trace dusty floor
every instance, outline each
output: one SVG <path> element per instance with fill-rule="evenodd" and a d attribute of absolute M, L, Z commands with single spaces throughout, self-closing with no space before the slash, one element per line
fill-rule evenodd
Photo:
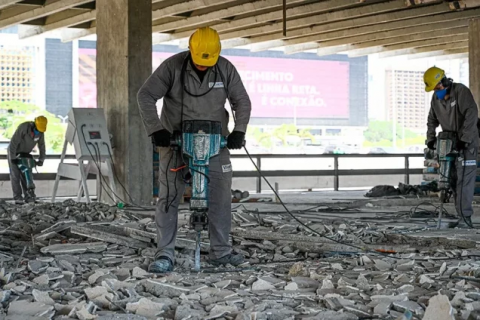
<path fill-rule="evenodd" d="M 232 241 L 235 248 L 246 256 L 247 262 L 238 268 L 230 267 L 214 268 L 203 260 L 201 273 L 193 272 L 193 234 L 187 227 L 189 215 L 188 204 L 183 205 L 179 216 L 181 229 L 177 243 L 177 262 L 175 272 L 162 276 L 149 274 L 146 270 L 155 252 L 156 237 L 153 210 L 121 210 L 100 204 L 85 205 L 70 201 L 18 206 L 6 203 L 0 203 L 0 252 L 2 289 L 0 299 L 3 307 L 0 319 L 459 319 L 476 319 L 480 311 L 480 268 L 478 247 L 480 231 L 459 229 L 435 230 L 438 198 L 423 198 L 371 199 L 363 197 L 364 191 L 294 194 L 282 194 L 282 198 L 288 208 L 308 229 L 287 215 L 281 204 L 272 202 L 232 203 Z M 203 259 L 208 250 L 208 236 L 205 232 L 202 245 Z M 472 219 L 480 225 L 480 211 Z M 447 203 L 446 210 L 453 214 L 453 206 Z"/>

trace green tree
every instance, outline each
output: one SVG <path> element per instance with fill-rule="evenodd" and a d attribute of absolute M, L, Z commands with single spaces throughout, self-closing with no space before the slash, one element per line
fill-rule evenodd
<path fill-rule="evenodd" d="M 48 119 L 48 124 L 47 131 L 45 135 L 47 153 L 61 153 L 63 145 L 66 128 L 66 124 L 62 124 L 61 120 L 54 115 L 42 109 L 37 106 L 16 101 L 6 101 L 0 103 L 0 131 L 5 138 L 10 139 L 19 125 L 24 122 L 29 121 L 33 121 L 36 116 L 43 115 Z"/>
<path fill-rule="evenodd" d="M 297 137 L 303 139 L 310 139 L 314 143 L 316 138 L 311 134 L 309 128 L 299 130 L 295 125 L 291 124 L 284 124 L 277 127 L 270 132 L 263 132 L 258 128 L 249 128 L 247 135 L 255 140 L 260 145 L 264 147 L 269 148 L 273 145 L 273 140 L 276 139 L 280 140 L 284 146 L 288 146 L 288 137 Z"/>
<path fill-rule="evenodd" d="M 364 136 L 369 145 L 388 146 L 388 142 L 393 143 L 393 122 L 387 121 L 370 121 L 367 130 L 364 131 Z M 417 139 L 418 140 L 419 136 L 418 134 L 406 128 L 404 129 L 400 124 L 396 124 L 396 135 L 397 141 L 405 139 L 405 141 Z"/>

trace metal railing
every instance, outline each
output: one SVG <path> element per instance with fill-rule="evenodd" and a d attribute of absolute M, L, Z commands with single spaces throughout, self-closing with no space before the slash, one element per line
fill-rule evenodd
<path fill-rule="evenodd" d="M 423 158 L 424 154 L 414 153 L 409 154 L 259 154 L 251 155 L 252 159 L 256 161 L 257 166 L 265 177 L 310 177 L 315 176 L 334 177 L 334 190 L 339 191 L 339 176 L 358 176 L 381 175 L 404 175 L 404 183 L 410 184 L 410 175 L 418 175 L 423 173 L 423 169 L 419 168 L 410 169 L 410 158 Z M 262 170 L 262 159 L 295 159 L 304 158 L 333 159 L 333 169 L 317 170 Z M 339 160 L 344 158 L 404 158 L 404 164 L 403 168 L 397 169 L 339 169 Z M 233 171 L 233 177 L 242 178 L 257 178 L 256 189 L 257 193 L 261 193 L 262 189 L 262 178 L 259 172 L 255 170 L 249 171 Z M 56 173 L 40 173 L 35 175 L 35 180 L 55 180 Z M 248 155 L 231 154 L 231 159 L 248 159 Z M 0 181 L 9 181 L 9 174 L 4 173 L 0 173 Z M 60 160 L 60 155 L 47 155 L 45 159 Z M 8 159 L 6 155 L 0 155 L 0 161 Z M 67 155 L 65 159 L 75 159 L 75 155 Z M 95 175 L 89 175 L 88 179 L 95 179 Z M 63 177 L 60 179 L 68 179 Z"/>

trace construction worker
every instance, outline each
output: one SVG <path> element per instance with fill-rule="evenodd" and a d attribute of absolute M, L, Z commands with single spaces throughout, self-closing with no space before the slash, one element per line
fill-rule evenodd
<path fill-rule="evenodd" d="M 250 117 L 251 103 L 237 70 L 228 60 L 220 56 L 221 45 L 218 33 L 213 28 L 203 27 L 193 33 L 189 40 L 189 51 L 178 53 L 165 60 L 148 79 L 138 93 L 138 101 L 141 115 L 148 135 L 153 137 L 156 146 L 160 147 L 160 182 L 159 199 L 156 209 L 156 218 L 158 241 L 158 248 L 154 261 L 149 267 L 150 272 L 164 273 L 173 270 L 175 259 L 174 252 L 177 229 L 177 215 L 178 205 L 184 192 L 184 181 L 181 174 L 174 174 L 170 169 L 183 163 L 181 154 L 175 153 L 169 148 L 172 132 L 181 131 L 181 120 L 197 120 L 220 121 L 222 125 L 222 134 L 227 137 L 227 149 L 238 149 L 242 147 Z M 244 262 L 244 256 L 233 251 L 229 242 L 229 235 L 231 228 L 231 196 L 232 170 L 229 151 L 225 148 L 218 155 L 209 160 L 209 194 L 213 195 L 209 200 L 209 228 L 210 244 L 209 263 L 216 265 L 230 264 L 236 266 Z M 234 130 L 229 135 L 227 114 L 224 110 L 228 94 L 236 120 Z M 163 98 L 163 105 L 160 120 L 157 115 L 156 102 Z"/>
<path fill-rule="evenodd" d="M 455 170 L 452 170 L 452 186 L 456 210 L 459 217 L 458 221 L 449 225 L 449 227 L 453 227 L 468 228 L 472 226 L 471 217 L 473 213 L 472 203 L 473 199 L 475 185 L 477 165 L 477 156 L 479 141 L 479 133 L 477 128 L 478 114 L 477 105 L 470 90 L 465 85 L 458 83 L 454 83 L 452 79 L 446 77 L 444 70 L 433 66 L 424 73 L 425 90 L 428 92 L 434 91 L 429 112 L 427 124 L 428 127 L 426 143 L 429 149 L 435 149 L 436 145 L 436 128 L 440 125 L 443 132 L 451 132 L 455 133 L 457 138 L 456 145 L 459 155 L 455 162 Z"/>
<path fill-rule="evenodd" d="M 25 202 L 31 202 L 35 201 L 35 194 L 27 194 L 26 179 L 18 167 L 19 159 L 21 157 L 31 157 L 30 153 L 38 144 L 40 156 L 36 163 L 37 166 L 43 166 L 46 154 L 44 132 L 46 131 L 48 121 L 46 117 L 42 116 L 38 116 L 32 121 L 24 122 L 18 126 L 10 141 L 7 151 L 8 155 L 8 161 L 10 172 L 10 176 L 14 200 L 18 204 L 23 203 L 22 190 L 25 197 Z"/>

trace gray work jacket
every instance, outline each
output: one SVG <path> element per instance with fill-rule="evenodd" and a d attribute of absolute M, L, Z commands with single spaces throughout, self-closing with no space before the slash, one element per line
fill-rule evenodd
<path fill-rule="evenodd" d="M 227 59 L 220 57 L 215 67 L 209 68 L 202 83 L 188 59 L 188 51 L 175 55 L 165 60 L 147 80 L 138 93 L 137 97 L 141 115 L 146 131 L 149 136 L 155 132 L 164 129 L 170 132 L 181 131 L 182 111 L 182 98 L 183 100 L 183 120 L 199 120 L 220 121 L 222 125 L 222 135 L 228 135 L 227 118 L 225 108 L 227 96 L 225 88 L 227 88 L 236 119 L 235 131 L 245 132 L 250 119 L 251 107 L 251 102 L 235 67 Z M 185 86 L 190 93 L 197 95 L 205 93 L 213 86 L 212 90 L 205 95 L 198 97 L 192 96 L 182 88 L 181 79 L 182 67 L 187 58 L 187 63 L 185 73 Z M 163 98 L 163 106 L 159 120 L 156 107 L 156 102 Z"/>
<path fill-rule="evenodd" d="M 427 133 L 427 141 L 431 141 L 435 139 L 436 135 L 436 128 L 440 125 L 443 131 L 456 132 L 460 140 L 474 146 L 478 146 L 479 134 L 477 129 L 478 113 L 477 105 L 469 88 L 459 83 L 453 83 L 450 92 L 450 96 L 448 100 L 443 99 L 441 100 L 434 94 L 432 98 L 430 110 L 427 123 L 428 128 Z"/>
<path fill-rule="evenodd" d="M 8 147 L 8 154 L 12 160 L 17 157 L 15 156 L 20 153 L 31 153 L 34 148 L 38 144 L 40 156 L 39 155 L 39 160 L 45 160 L 45 153 L 46 155 L 45 146 L 44 133 L 39 133 L 36 137 L 34 134 L 34 122 L 25 122 L 19 125 L 12 137 L 10 143 Z"/>

